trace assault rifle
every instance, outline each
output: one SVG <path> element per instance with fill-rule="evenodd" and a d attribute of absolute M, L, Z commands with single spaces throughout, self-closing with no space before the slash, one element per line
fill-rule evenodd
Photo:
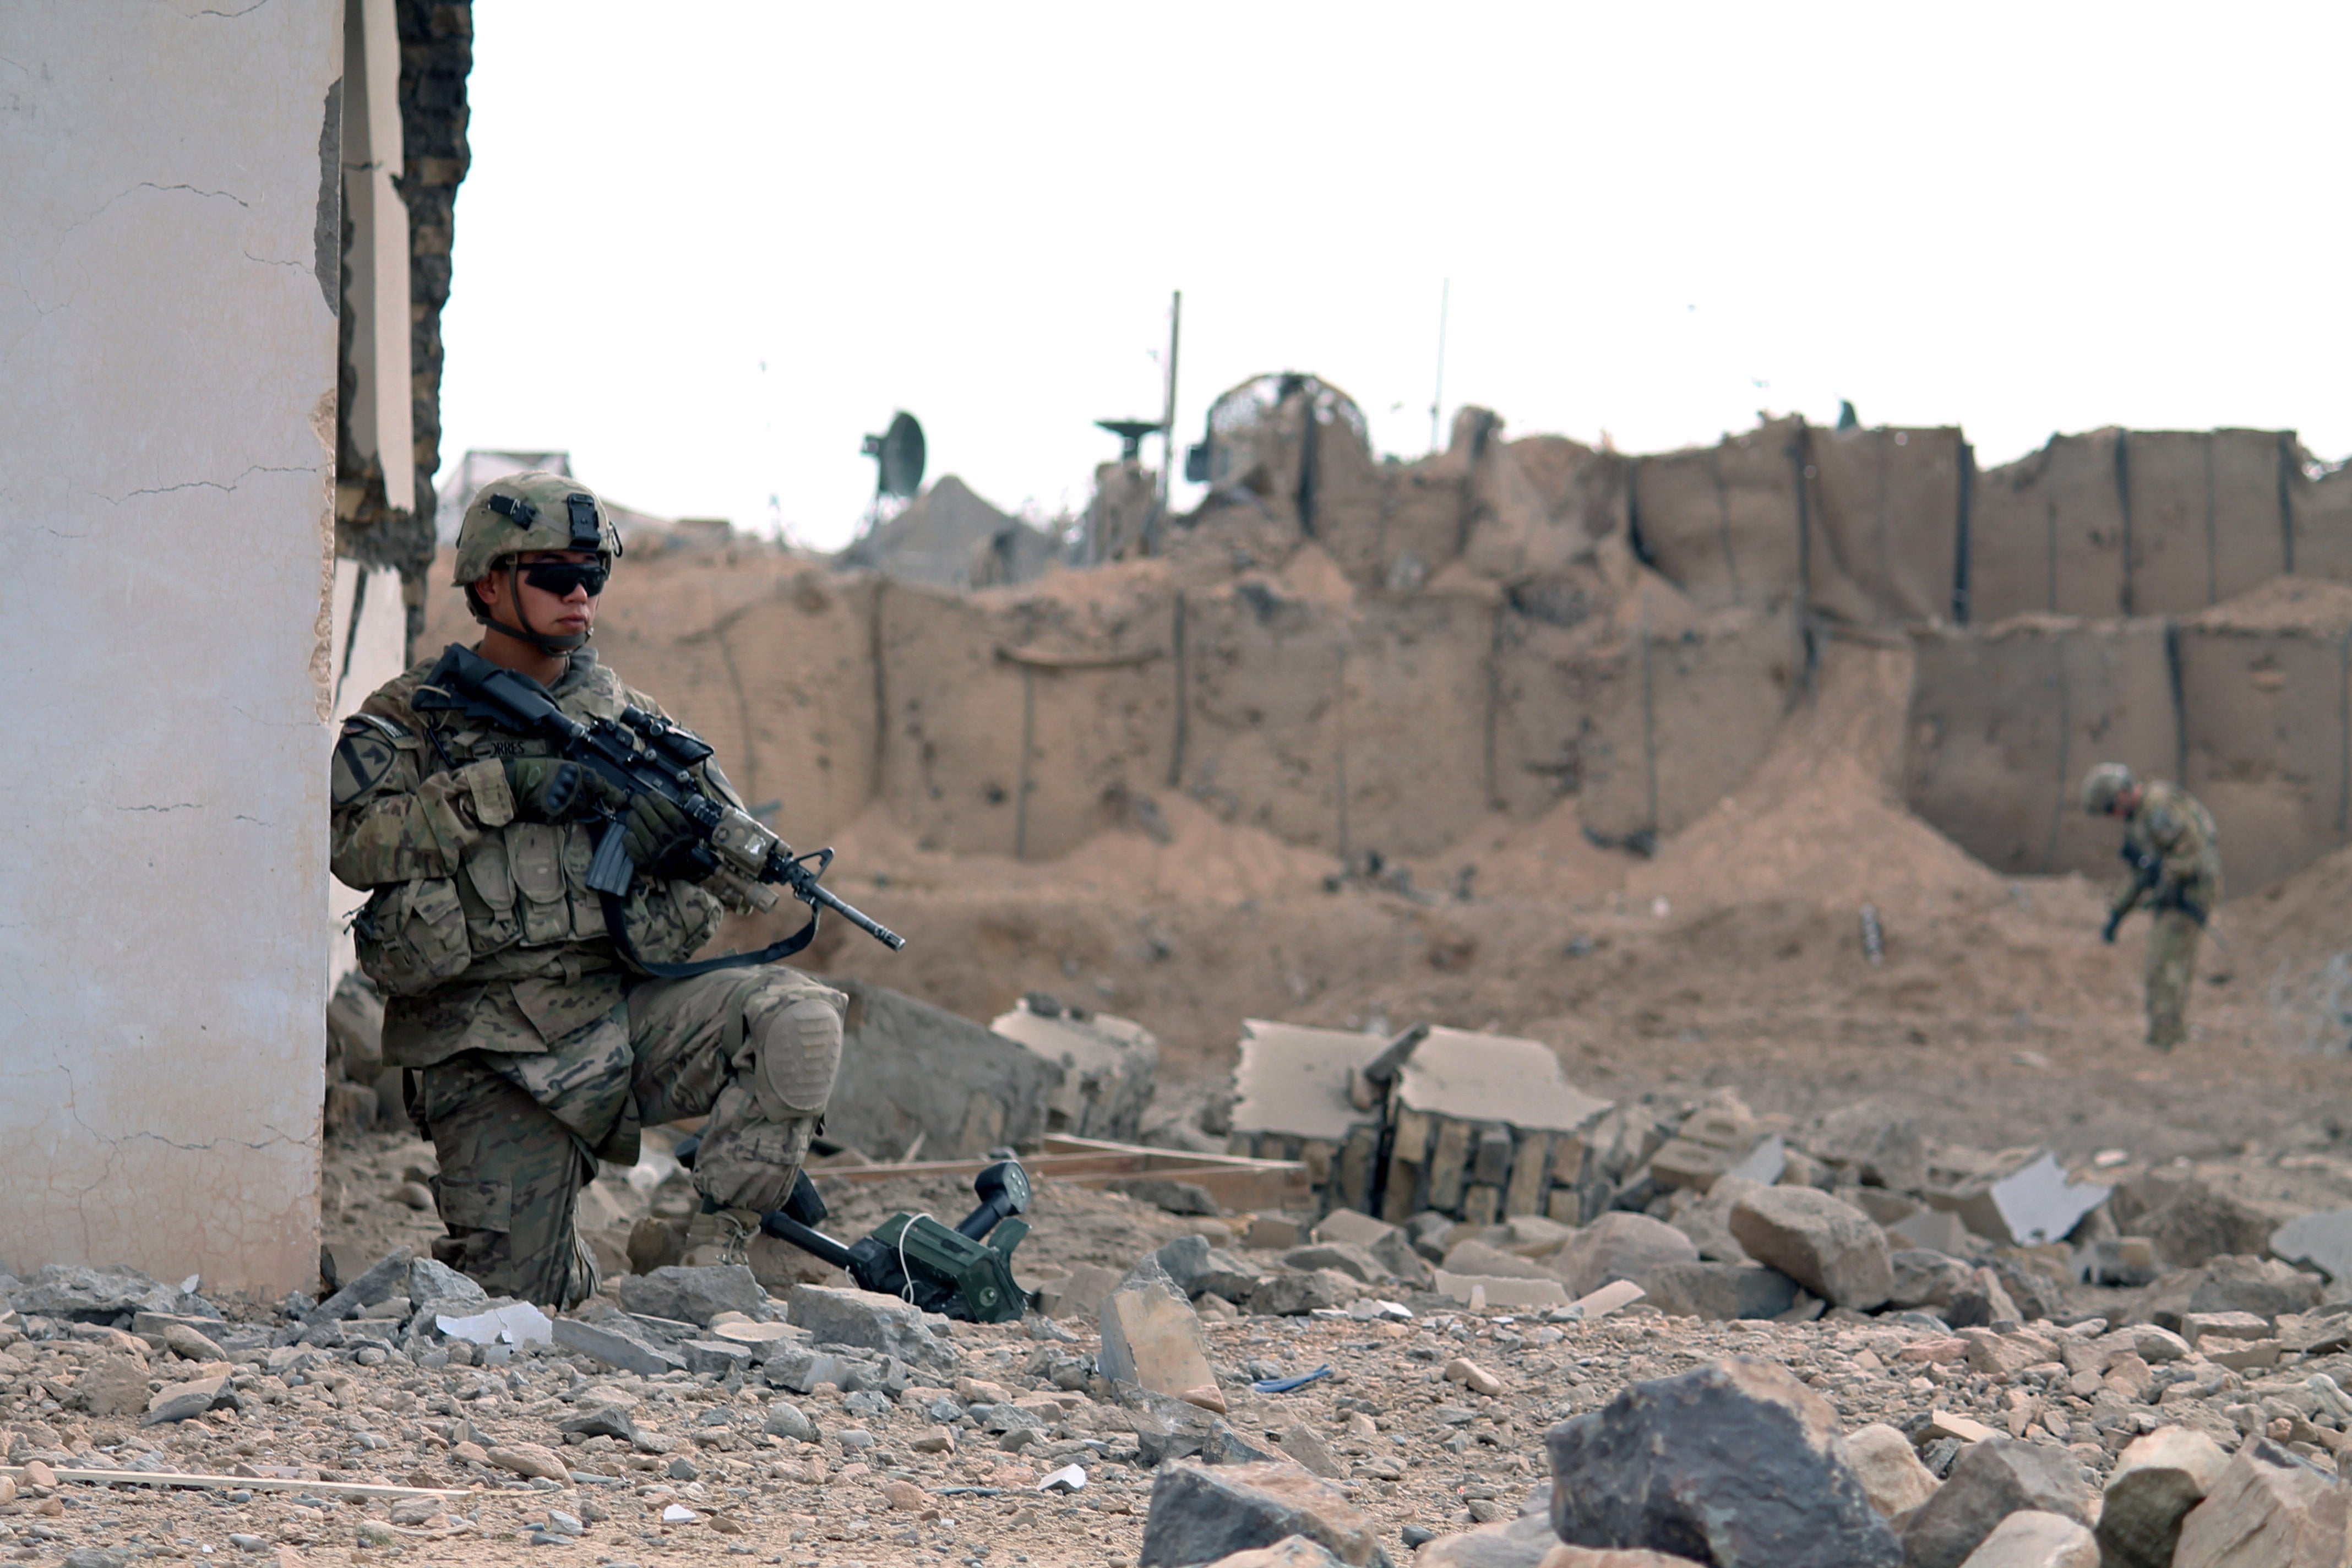
<path fill-rule="evenodd" d="M 802 951 L 814 939 L 823 910 L 830 910 L 896 952 L 906 940 L 824 888 L 819 879 L 835 857 L 831 847 L 800 855 L 748 813 L 704 790 L 691 770 L 713 755 L 713 748 L 689 731 L 634 706 L 625 708 L 618 719 L 579 720 L 562 710 L 540 683 L 453 644 L 432 670 L 413 702 L 418 710 L 450 710 L 509 731 L 548 741 L 554 754 L 577 763 L 612 787 L 624 802 L 601 815 L 604 825 L 585 880 L 603 900 L 608 929 L 624 954 L 653 976 L 679 979 L 724 968 L 773 962 Z M 766 948 L 683 963 L 655 963 L 639 956 L 624 926 L 623 903 L 637 870 L 625 847 L 626 802 L 650 792 L 674 804 L 700 836 L 685 852 L 687 876 L 728 877 L 745 900 L 764 910 L 777 901 L 776 886 L 812 907 L 806 926 Z"/>
<path fill-rule="evenodd" d="M 2133 899 L 2122 908 L 2112 911 L 2102 931 L 2103 942 L 2112 944 L 2124 920 L 2139 902 L 2141 896 L 2161 886 L 2161 861 L 2155 854 L 2137 849 L 2127 839 L 2118 850 L 2122 858 L 2133 868 L 2135 885 Z M 2200 927 L 2214 936 L 2217 944 L 2224 945 L 2218 932 L 2211 931 L 2207 912 L 2176 886 L 2170 892 L 2160 892 L 2153 906 L 2158 909 L 2176 908 L 2189 915 Z"/>

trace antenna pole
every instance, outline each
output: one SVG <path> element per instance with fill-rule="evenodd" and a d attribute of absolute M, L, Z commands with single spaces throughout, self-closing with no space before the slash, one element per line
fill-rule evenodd
<path fill-rule="evenodd" d="M 1430 410 L 1431 425 L 1430 451 L 1437 451 L 1440 415 L 1442 402 L 1444 356 L 1447 331 L 1448 308 L 1450 301 L 1450 277 L 1442 282 L 1440 331 L 1438 344 L 1435 388 Z"/>
<path fill-rule="evenodd" d="M 1180 289 L 1172 293 L 1169 346 L 1166 370 L 1164 410 L 1161 432 L 1163 437 L 1163 462 L 1159 482 L 1158 510 L 1164 515 L 1169 506 L 1172 471 L 1177 462 L 1175 427 L 1181 297 Z"/>

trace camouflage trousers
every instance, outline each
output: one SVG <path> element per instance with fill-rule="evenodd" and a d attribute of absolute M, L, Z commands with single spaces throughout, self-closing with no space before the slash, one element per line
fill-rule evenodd
<path fill-rule="evenodd" d="M 2146 952 L 2145 993 L 2147 1025 L 2147 1044 L 2167 1051 L 2187 1041 L 2186 1015 L 2201 931 L 2194 918 L 2179 909 L 2163 909 L 2154 913 Z"/>
<path fill-rule="evenodd" d="M 537 1055 L 467 1051 L 420 1072 L 414 1113 L 436 1146 L 440 1173 L 434 1186 L 447 1236 L 434 1244 L 434 1254 L 493 1292 L 562 1309 L 594 1294 L 599 1272 L 576 1227 L 578 1197 L 604 1157 L 634 1162 L 638 1127 L 707 1116 L 694 1182 L 719 1206 L 764 1211 L 782 1205 L 804 1159 L 839 1067 L 845 996 L 786 968 L 772 966 L 636 984 L 623 1004 Z"/>

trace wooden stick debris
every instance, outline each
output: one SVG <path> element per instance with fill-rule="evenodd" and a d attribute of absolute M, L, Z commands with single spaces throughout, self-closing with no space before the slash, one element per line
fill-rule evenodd
<path fill-rule="evenodd" d="M 467 1499 L 471 1492 L 461 1489 L 439 1489 L 383 1484 L 131 1470 L 50 1468 L 58 1482 L 136 1485 L 205 1489 L 310 1492 L 320 1495 L 383 1499 L 427 1497 L 446 1500 Z M 23 1483 L 24 1467 L 0 1466 L 0 1475 Z"/>

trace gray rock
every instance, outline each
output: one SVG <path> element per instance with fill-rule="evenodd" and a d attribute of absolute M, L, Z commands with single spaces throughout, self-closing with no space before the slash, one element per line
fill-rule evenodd
<path fill-rule="evenodd" d="M 656 1268 L 650 1274 L 625 1276 L 620 1282 L 620 1305 L 629 1312 L 682 1321 L 705 1329 L 718 1313 L 730 1310 L 756 1317 L 767 1316 L 771 1300 L 746 1265 L 716 1265 L 701 1267 L 672 1266 Z"/>
<path fill-rule="evenodd" d="M 12 1295 L 11 1303 L 22 1315 L 89 1322 L 110 1323 L 119 1317 L 144 1311 L 177 1315 L 181 1293 L 134 1269 L 100 1269 L 77 1266 L 47 1265 Z"/>
<path fill-rule="evenodd" d="M 748 1367 L 753 1359 L 751 1347 L 739 1342 L 720 1340 L 695 1339 L 684 1342 L 678 1350 L 688 1372 L 700 1375 L 721 1376 Z"/>
<path fill-rule="evenodd" d="M 814 1345 L 845 1345 L 880 1352 L 914 1365 L 942 1371 L 953 1371 L 957 1359 L 952 1346 L 937 1339 L 924 1323 L 922 1312 L 910 1303 L 893 1297 L 856 1289 L 803 1284 L 794 1286 L 787 1301 L 787 1321 L 808 1331 Z"/>
<path fill-rule="evenodd" d="M 1894 1284 L 1890 1257 L 1884 1232 L 1863 1214 L 1824 1193 L 1811 1188 L 1772 1187 L 1751 1193 L 1736 1204 L 1730 1220 L 1731 1232 L 1752 1258 L 1782 1272 L 1833 1305 L 1866 1311 L 1885 1302 Z"/>
<path fill-rule="evenodd" d="M 1996 1437 L 1962 1449 L 1943 1486 L 1906 1521 L 1902 1535 L 1906 1568 L 1958 1568 L 2008 1514 L 2029 1510 L 2058 1514 L 2080 1523 L 2089 1523 L 2078 1460 L 2063 1449 Z"/>
<path fill-rule="evenodd" d="M 1969 1265 L 1940 1252 L 1908 1247 L 1892 1251 L 1889 1260 L 1893 1281 L 1885 1303 L 1897 1309 L 1938 1308 L 1948 1306 L 1969 1286 L 1973 1271 Z"/>
<path fill-rule="evenodd" d="M 62 1568 L 123 1568 L 128 1561 L 127 1554 L 121 1552 L 92 1546 L 81 1546 L 68 1552 L 62 1559 Z"/>
<path fill-rule="evenodd" d="M 1672 1225 L 1692 1239 L 1701 1259 L 1732 1263 L 1744 1263 L 1751 1260 L 1729 1231 L 1728 1221 L 1731 1209 L 1740 1197 L 1764 1184 L 1728 1173 L 1710 1187 L 1705 1196 L 1673 1217 Z"/>
<path fill-rule="evenodd" d="M 414 1258 L 413 1250 L 403 1246 L 371 1265 L 368 1269 L 324 1300 L 305 1322 L 337 1321 L 406 1291 Z"/>
<path fill-rule="evenodd" d="M 1865 1100 L 1843 1107 L 1824 1116 L 1801 1142 L 1807 1152 L 1827 1163 L 1851 1171 L 1857 1180 L 1898 1191 L 1917 1191 L 1925 1185 L 1928 1172 L 1925 1140 L 1916 1119 L 1880 1101 Z"/>
<path fill-rule="evenodd" d="M 626 1442 L 635 1447 L 642 1446 L 643 1436 L 628 1412 L 616 1406 L 599 1405 L 565 1418 L 558 1423 L 557 1429 L 562 1434 L 577 1434 L 588 1437 L 602 1436 Z"/>
<path fill-rule="evenodd" d="M 1251 1291 L 1245 1307 L 1251 1314 L 1260 1316 L 1297 1316 L 1353 1300 L 1358 1292 L 1353 1280 L 1333 1271 L 1320 1270 L 1310 1273 L 1280 1274 L 1265 1279 Z"/>
<path fill-rule="evenodd" d="M 1213 1248 L 1205 1237 L 1192 1234 L 1168 1242 L 1152 1256 L 1188 1299 L 1211 1291 L 1231 1300 L 1244 1300 L 1265 1277 L 1258 1270 L 1222 1249 Z M 1099 1306 L 1099 1298 L 1084 1308 L 1089 1315 Z"/>
<path fill-rule="evenodd" d="M 601 1323 L 561 1316 L 553 1321 L 551 1332 L 555 1344 L 583 1353 L 605 1364 L 647 1376 L 684 1368 L 684 1359 L 649 1339 L 643 1332 L 614 1320 L 624 1318 L 617 1312 Z"/>
<path fill-rule="evenodd" d="M 1390 1278 L 1390 1271 L 1365 1247 L 1347 1243 L 1328 1242 L 1292 1247 L 1282 1256 L 1286 1267 L 1305 1272 L 1328 1268 L 1345 1273 L 1365 1284 L 1381 1283 Z"/>
<path fill-rule="evenodd" d="M 1293 1423 L 1276 1438 L 1277 1447 L 1286 1455 L 1313 1474 L 1332 1480 L 1346 1480 L 1349 1469 L 1335 1457 L 1315 1431 L 1304 1423 Z"/>
<path fill-rule="evenodd" d="M 2125 1449 L 2105 1489 L 2105 1500 L 2096 1529 L 2099 1544 L 2109 1568 L 2170 1568 L 2183 1520 L 2216 1486 L 2229 1460 L 2210 1437 L 2187 1427 L 2168 1425 L 2138 1438 Z"/>
<path fill-rule="evenodd" d="M 1545 1436 L 1552 1468 L 1551 1521 L 1560 1539 L 1573 1545 L 1673 1552 L 1723 1568 L 1895 1568 L 1904 1560 L 1896 1537 L 1876 1512 L 1843 1456 L 1838 1416 L 1826 1402 L 1778 1364 L 1741 1356 L 1671 1377 L 1630 1385 L 1602 1409 L 1557 1425 Z"/>
<path fill-rule="evenodd" d="M 2276 1222 L 2273 1217 L 2231 1195 L 2215 1191 L 2199 1179 L 2182 1180 L 2165 1201 L 2126 1225 L 2118 1215 L 2118 1222 L 2128 1234 L 2148 1237 L 2164 1260 L 2177 1267 L 2194 1267 L 2221 1255 L 2259 1255 L 2266 1248 Z"/>
<path fill-rule="evenodd" d="M 2273 1320 L 2283 1313 L 2304 1312 L 2318 1305 L 2324 1290 L 2321 1278 L 2279 1260 L 2236 1255 L 2222 1255 L 2207 1261 L 2190 1294 L 2187 1310 L 2195 1313 L 2242 1311 Z"/>
<path fill-rule="evenodd" d="M 814 1425 L 800 1408 L 787 1401 L 778 1400 L 769 1405 L 763 1425 L 764 1433 L 798 1442 L 814 1442 L 817 1438 L 817 1430 Z"/>
<path fill-rule="evenodd" d="M 1409 1217 L 1402 1226 L 1409 1244 L 1418 1255 L 1432 1265 L 1442 1264 L 1445 1252 L 1444 1238 L 1456 1222 L 1452 1216 L 1434 1210 L 1423 1210 Z"/>
<path fill-rule="evenodd" d="M 1644 1215 L 1611 1211 L 1578 1230 L 1551 1261 L 1552 1275 L 1564 1279 L 1572 1296 L 1583 1296 L 1615 1279 L 1627 1279 L 1645 1288 L 1648 1272 L 1667 1264 L 1698 1261 L 1698 1249 L 1691 1238 L 1670 1225 Z"/>
<path fill-rule="evenodd" d="M 176 1384 L 167 1384 L 153 1395 L 140 1424 L 148 1426 L 174 1423 L 203 1415 L 216 1407 L 237 1407 L 241 1404 L 227 1376 L 215 1376 Z"/>
<path fill-rule="evenodd" d="M 1272 1546 L 1294 1535 L 1322 1544 L 1349 1568 L 1391 1568 L 1389 1558 L 1378 1543 L 1370 1521 L 1335 1487 L 1288 1460 L 1208 1468 L 1182 1466 L 1162 1467 L 1155 1479 L 1137 1568 L 1171 1568 L 1215 1562 L 1234 1552 Z"/>
<path fill-rule="evenodd" d="M 1644 1285 L 1650 1304 L 1671 1316 L 1696 1317 L 1718 1321 L 1772 1319 L 1794 1306 L 1800 1290 L 1795 1281 L 1779 1271 L 1759 1265 L 1702 1261 L 1665 1265 L 1652 1270 Z"/>
<path fill-rule="evenodd" d="M 825 1383 L 848 1390 L 866 1364 L 833 1352 L 814 1352 L 803 1346 L 783 1345 L 772 1352 L 763 1366 L 763 1375 L 770 1385 L 805 1394 Z"/>
<path fill-rule="evenodd" d="M 2352 1207 L 2300 1215 L 2279 1227 L 2270 1237 L 2269 1250 L 2283 1259 L 2307 1262 L 2324 1270 L 2331 1279 L 2341 1281 L 2352 1278 Z"/>
<path fill-rule="evenodd" d="M 1198 1184 L 1164 1178 L 1143 1176 L 1105 1184 L 1107 1189 L 1174 1215 L 1214 1216 L 1222 1212 L 1213 1195 Z"/>
<path fill-rule="evenodd" d="M 1391 1277 L 1415 1289 L 1428 1289 L 1434 1283 L 1432 1265 L 1416 1252 L 1410 1236 L 1400 1228 L 1391 1227 L 1387 1234 L 1368 1246 L 1368 1249 Z"/>
<path fill-rule="evenodd" d="M 1127 1423 L 1132 1426 L 1143 1465 L 1152 1467 L 1195 1456 L 1207 1464 L 1233 1465 L 1281 1459 L 1281 1453 L 1258 1447 L 1241 1437 L 1223 1419 L 1202 1408 L 1136 1387 L 1121 1388 L 1119 1399 Z"/>
<path fill-rule="evenodd" d="M 441 1310 L 454 1312 L 458 1306 L 486 1304 L 489 1297 L 482 1286 L 467 1276 L 430 1257 L 415 1258 L 410 1265 L 404 1293 L 415 1303 L 439 1302 Z"/>
<path fill-rule="evenodd" d="M 1472 1237 L 1457 1243 L 1448 1250 L 1440 1268 L 1455 1275 L 1548 1280 L 1560 1278 L 1544 1266 Z"/>
<path fill-rule="evenodd" d="M 1051 1424 L 1034 1412 L 1010 1404 L 982 1404 L 970 1406 L 968 1415 L 982 1431 L 999 1435 L 1015 1430 L 1045 1431 Z"/>
<path fill-rule="evenodd" d="M 1468 1531 L 1433 1539 L 1415 1551 L 1412 1568 L 1538 1568 L 1551 1551 L 1561 1546 L 1545 1512 L 1483 1524 Z"/>

